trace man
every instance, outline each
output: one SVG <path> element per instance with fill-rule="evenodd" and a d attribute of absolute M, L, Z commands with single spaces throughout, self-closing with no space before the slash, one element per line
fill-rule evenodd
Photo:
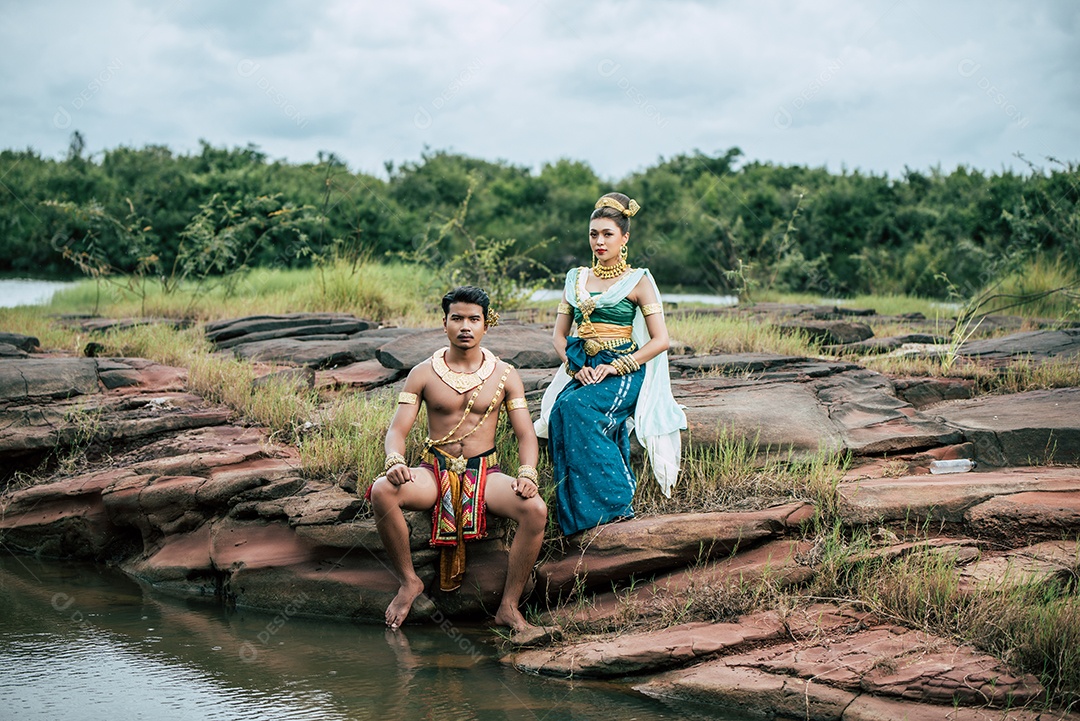
<path fill-rule="evenodd" d="M 386 625 L 394 629 L 401 626 L 425 586 L 413 568 L 404 510 L 433 510 L 433 544 L 442 547 L 440 580 L 443 591 L 458 588 L 464 573 L 465 541 L 485 535 L 485 507 L 496 515 L 511 518 L 518 524 L 510 550 L 502 601 L 493 621 L 516 634 L 533 629 L 517 607 L 541 547 L 548 508 L 538 493 L 535 465 L 539 450 L 520 378 L 515 370 L 479 345 L 489 325 L 489 297 L 481 288 L 466 286 L 453 289 L 442 298 L 444 328 L 450 344 L 410 371 L 385 440 L 385 475 L 376 480 L 369 492 L 379 533 L 401 587 L 385 612 Z M 505 405 L 518 442 L 520 467 L 516 479 L 501 472 L 494 455 L 495 437 L 500 407 Z M 428 433 L 423 464 L 410 469 L 404 460 L 405 440 L 416 419 L 421 401 L 427 405 Z"/>

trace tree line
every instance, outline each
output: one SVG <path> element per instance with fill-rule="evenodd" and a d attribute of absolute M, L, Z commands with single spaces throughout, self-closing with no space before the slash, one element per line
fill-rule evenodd
<path fill-rule="evenodd" d="M 489 161 L 443 151 L 425 152 L 418 161 L 385 165 L 386 177 L 351 171 L 337 155 L 321 152 L 314 163 L 290 163 L 270 159 L 255 146 L 228 149 L 202 142 L 198 153 L 176 154 L 165 146 L 120 147 L 86 158 L 82 137 L 75 133 L 65 159 L 46 158 L 32 150 L 0 151 L 0 272 L 61 275 L 139 273 L 170 283 L 257 266 L 297 267 L 333 257 L 402 259 L 440 264 L 489 249 L 504 256 L 506 273 L 534 280 L 588 262 L 587 219 L 598 196 L 614 188 L 639 200 L 644 210 L 633 220 L 629 262 L 650 268 L 662 287 L 671 290 L 745 291 L 754 287 L 841 297 L 859 293 L 903 293 L 942 298 L 951 289 L 971 293 L 985 286 L 1006 259 L 1041 257 L 1080 268 L 1080 170 L 1075 163 L 1048 159 L 1044 166 L 1027 163 L 1028 171 L 988 173 L 962 166 L 950 172 L 907 169 L 902 177 L 747 161 L 737 147 L 713 154 L 696 152 L 675 156 L 614 182 L 599 177 L 587 163 L 564 158 L 534 170 L 502 161 Z"/>

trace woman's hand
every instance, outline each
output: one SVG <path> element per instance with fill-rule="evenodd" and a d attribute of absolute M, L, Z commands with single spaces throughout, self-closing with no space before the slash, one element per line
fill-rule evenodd
<path fill-rule="evenodd" d="M 595 367 L 583 367 L 574 376 L 582 385 L 586 385 L 598 383 L 608 376 L 614 375 L 618 375 L 617 371 L 610 364 L 601 364 Z"/>

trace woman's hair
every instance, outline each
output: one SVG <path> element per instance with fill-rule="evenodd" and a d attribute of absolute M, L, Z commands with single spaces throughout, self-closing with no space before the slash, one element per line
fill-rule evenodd
<path fill-rule="evenodd" d="M 490 301 L 489 296 L 483 289 L 473 286 L 461 286 L 453 289 L 446 294 L 442 299 L 442 307 L 444 314 L 444 318 L 448 315 L 450 305 L 454 303 L 466 303 L 479 305 L 482 309 L 484 316 L 487 317 Z"/>
<path fill-rule="evenodd" d="M 590 220 L 601 218 L 605 218 L 613 220 L 619 228 L 623 235 L 629 233 L 630 227 L 630 218 L 622 212 L 615 208 L 605 206 L 597 208 L 591 213 Z M 600 198 L 610 198 L 616 201 L 624 208 L 630 208 L 630 199 L 627 195 L 616 192 L 610 192 Z"/>

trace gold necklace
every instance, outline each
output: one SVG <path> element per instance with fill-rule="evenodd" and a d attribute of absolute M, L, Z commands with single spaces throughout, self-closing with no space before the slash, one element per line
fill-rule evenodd
<path fill-rule="evenodd" d="M 608 280 L 616 278 L 622 275 L 629 267 L 625 259 L 621 258 L 614 266 L 603 266 L 596 258 L 592 267 L 592 271 L 595 277 L 604 280 Z"/>
<path fill-rule="evenodd" d="M 455 371 L 449 368 L 444 359 L 447 348 L 441 348 L 434 353 L 431 359 L 433 368 L 443 382 L 460 394 L 483 383 L 491 374 L 494 370 L 496 365 L 496 357 L 486 349 L 481 349 L 483 361 L 476 371 L 464 373 Z"/>

